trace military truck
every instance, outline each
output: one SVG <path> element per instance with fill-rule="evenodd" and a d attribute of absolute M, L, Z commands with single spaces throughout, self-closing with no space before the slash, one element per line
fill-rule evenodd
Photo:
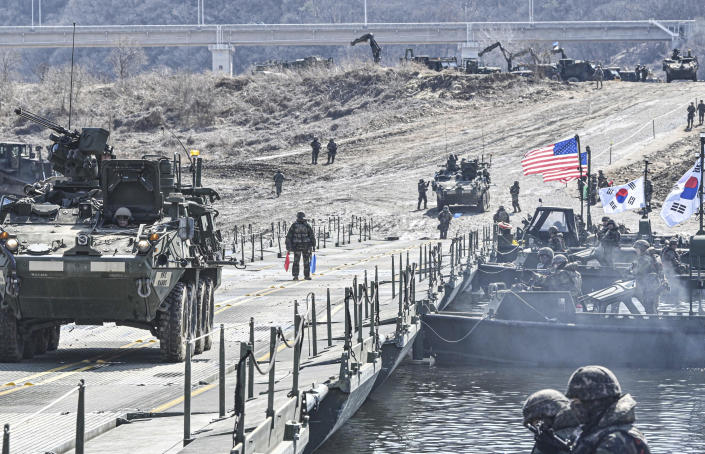
<path fill-rule="evenodd" d="M 401 62 L 402 64 L 412 62 L 426 66 L 429 69 L 437 71 L 441 71 L 447 69 L 458 69 L 458 62 L 456 57 L 432 57 L 425 55 L 418 56 L 414 55 L 414 50 L 408 47 L 405 51 L 405 55 Z"/>
<path fill-rule="evenodd" d="M 664 59 L 662 68 L 666 75 L 666 82 L 669 83 L 675 80 L 691 80 L 695 82 L 697 81 L 697 72 L 699 68 L 698 57 L 692 56 L 689 51 L 687 56 L 681 56 L 676 48 L 671 57 Z"/>
<path fill-rule="evenodd" d="M 188 157 L 191 178 L 184 178 L 180 153 L 171 158 L 148 154 L 139 159 L 113 159 L 112 149 L 106 146 L 109 133 L 101 128 L 84 128 L 81 133 L 67 130 L 45 119 L 18 109 L 17 114 L 51 129 L 53 145 L 48 160 L 63 177 L 21 199 L 3 197 L 0 205 L 0 362 L 13 362 L 58 348 L 61 325 L 69 323 L 99 325 L 108 322 L 145 329 L 160 340 L 161 359 L 170 363 L 185 360 L 185 339 L 209 334 L 213 326 L 213 293 L 220 283 L 224 252 L 221 235 L 214 224 L 219 213 L 211 205 L 219 197 L 215 190 L 201 186 L 202 161 L 200 157 Z M 212 341 L 209 336 L 194 344 L 195 354 L 210 349 Z"/>
<path fill-rule="evenodd" d="M 479 212 L 485 212 L 489 207 L 490 202 L 489 183 L 489 173 L 490 163 L 475 159 L 467 161 L 463 158 L 459 167 L 450 162 L 435 174 L 432 186 L 437 198 L 437 205 L 439 210 L 446 206 L 468 206 Z"/>
<path fill-rule="evenodd" d="M 476 58 L 464 58 L 461 63 L 461 70 L 468 74 L 492 74 L 501 73 L 501 68 L 497 67 L 481 66 L 479 60 Z"/>
<path fill-rule="evenodd" d="M 562 80 L 570 82 L 579 82 L 592 81 L 596 68 L 592 62 L 572 59 L 560 59 L 558 62 L 558 67 L 561 79 Z"/>
<path fill-rule="evenodd" d="M 42 152 L 42 147 L 38 146 L 34 147 L 28 144 L 15 142 L 0 142 L 0 194 L 9 195 L 24 195 L 25 186 L 30 185 L 38 181 L 51 177 L 53 174 L 51 163 L 43 159 Z"/>

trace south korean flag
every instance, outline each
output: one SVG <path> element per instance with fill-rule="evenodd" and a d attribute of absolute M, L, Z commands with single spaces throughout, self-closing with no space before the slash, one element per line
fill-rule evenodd
<path fill-rule="evenodd" d="M 603 206 L 605 214 L 612 214 L 634 209 L 639 209 L 645 207 L 644 184 L 644 179 L 642 177 L 621 186 L 614 186 L 600 189 L 599 193 Z"/>
<path fill-rule="evenodd" d="M 669 227 L 673 227 L 689 219 L 698 210 L 699 200 L 700 174 L 701 172 L 699 159 L 697 160 L 691 169 L 686 172 L 679 180 L 673 188 L 664 202 L 661 211 L 661 216 Z"/>

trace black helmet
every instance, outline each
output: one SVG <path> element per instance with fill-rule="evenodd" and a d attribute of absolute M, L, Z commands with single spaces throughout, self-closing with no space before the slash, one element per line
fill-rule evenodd
<path fill-rule="evenodd" d="M 610 218 L 606 216 L 604 216 L 603 218 L 602 216 L 601 222 L 609 222 L 610 220 Z"/>
<path fill-rule="evenodd" d="M 523 415 L 523 423 L 527 424 L 537 419 L 555 418 L 561 412 L 569 408 L 570 404 L 570 400 L 559 391 L 552 389 L 544 389 L 530 395 L 525 402 L 522 409 Z"/>
<path fill-rule="evenodd" d="M 419 178 L 419 181 L 420 183 L 425 181 L 424 180 L 422 177 L 420 180 Z"/>
<path fill-rule="evenodd" d="M 585 366 L 577 369 L 570 378 L 565 396 L 571 399 L 576 398 L 582 401 L 589 401 L 612 397 L 616 398 L 621 396 L 621 387 L 615 375 L 608 368 L 601 366 Z"/>
<path fill-rule="evenodd" d="M 304 212 L 298 212 L 297 215 L 297 220 L 301 220 L 305 219 L 305 215 Z"/>
<path fill-rule="evenodd" d="M 515 180 L 514 183 L 514 185 L 518 185 L 519 183 L 519 182 Z"/>

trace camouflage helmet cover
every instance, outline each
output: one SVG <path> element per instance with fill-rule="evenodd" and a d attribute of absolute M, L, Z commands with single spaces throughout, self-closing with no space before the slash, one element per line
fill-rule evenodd
<path fill-rule="evenodd" d="M 635 241 L 633 245 L 633 248 L 638 249 L 648 249 L 650 246 L 648 242 L 645 240 L 641 239 L 636 241 Z"/>
<path fill-rule="evenodd" d="M 615 375 L 608 369 L 602 366 L 585 366 L 577 369 L 570 378 L 565 396 L 571 399 L 576 398 L 582 401 L 589 401 L 612 397 L 621 397 L 621 387 Z"/>
<path fill-rule="evenodd" d="M 554 256 L 554 252 L 551 248 L 547 247 L 543 247 L 538 250 L 538 255 L 539 257 L 543 255 L 546 256 L 550 257 L 552 260 Z"/>
<path fill-rule="evenodd" d="M 570 405 L 570 400 L 559 391 L 552 389 L 543 389 L 532 394 L 528 397 L 523 406 L 523 423 L 527 424 L 537 419 L 555 418 L 560 412 L 566 410 Z"/>
<path fill-rule="evenodd" d="M 554 256 L 552 263 L 554 265 L 564 265 L 568 263 L 568 260 L 566 256 L 562 254 L 559 254 Z"/>
<path fill-rule="evenodd" d="M 115 218 L 123 216 L 126 217 L 131 218 L 132 216 L 131 211 L 126 207 L 121 207 L 116 210 L 116 211 L 114 215 Z"/>

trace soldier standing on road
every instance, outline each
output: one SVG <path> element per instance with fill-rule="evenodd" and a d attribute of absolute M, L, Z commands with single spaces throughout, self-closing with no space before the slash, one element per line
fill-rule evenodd
<path fill-rule="evenodd" d="M 427 209 L 427 192 L 430 182 L 426 182 L 422 179 L 420 179 L 417 185 L 418 193 L 418 198 L 417 211 L 421 209 L 421 204 L 423 200 L 424 208 Z"/>
<path fill-rule="evenodd" d="M 509 215 L 505 210 L 504 206 L 499 206 L 498 210 L 497 211 L 494 215 L 492 220 L 496 223 L 502 222 L 509 223 L 510 221 Z"/>
<path fill-rule="evenodd" d="M 276 193 L 277 197 L 279 197 L 282 191 L 282 185 L 285 178 L 283 174 L 280 170 L 279 171 L 278 169 L 273 178 L 274 180 Z"/>
<path fill-rule="evenodd" d="M 298 280 L 300 259 L 303 255 L 304 276 L 305 280 L 310 280 L 310 263 L 313 249 L 315 251 L 315 237 L 313 229 L 305 218 L 304 212 L 297 212 L 297 221 L 293 223 L 288 230 L 285 242 L 287 252 L 294 252 L 294 257 L 292 267 L 293 280 Z"/>
<path fill-rule="evenodd" d="M 310 145 L 311 145 L 312 151 L 312 164 L 316 165 L 317 163 L 318 156 L 321 149 L 321 145 L 317 137 L 314 137 L 314 138 Z"/>
<path fill-rule="evenodd" d="M 333 164 L 336 156 L 338 147 L 333 138 L 332 137 L 327 145 L 328 155 L 328 160 L 327 164 Z"/>
<path fill-rule="evenodd" d="M 694 122 L 695 115 L 696 109 L 694 102 L 691 102 L 687 109 L 687 121 L 688 121 L 686 130 L 687 129 L 692 129 Z"/>
<path fill-rule="evenodd" d="M 607 179 L 602 170 L 598 170 L 598 188 L 600 189 L 608 187 L 609 185 L 608 179 Z"/>
<path fill-rule="evenodd" d="M 519 195 L 520 189 L 518 180 L 513 182 L 515 183 L 511 186 L 509 191 L 511 196 L 512 201 L 513 211 L 514 213 L 521 212 L 521 209 L 519 203 Z"/>
<path fill-rule="evenodd" d="M 580 423 L 582 431 L 573 445 L 571 452 L 577 454 L 651 454 L 648 445 L 642 433 L 634 426 L 636 401 L 628 394 L 623 394 L 618 380 L 610 370 L 602 366 L 585 366 L 576 370 L 570 378 L 566 395 L 571 401 L 571 407 Z"/>
<path fill-rule="evenodd" d="M 598 65 L 595 71 L 594 75 L 594 79 L 596 82 L 596 89 L 600 89 L 604 87 L 603 86 L 604 73 L 601 65 Z"/>
<path fill-rule="evenodd" d="M 697 110 L 699 118 L 699 125 L 703 125 L 703 124 L 705 120 L 705 104 L 702 99 L 701 99 L 698 105 L 697 106 Z"/>
<path fill-rule="evenodd" d="M 647 241 L 642 239 L 635 242 L 633 246 L 637 254 L 636 260 L 632 265 L 632 272 L 636 281 L 634 296 L 639 300 L 647 313 L 656 315 L 658 306 L 660 290 L 667 285 L 663 272 L 663 268 L 659 257 L 657 257 Z"/>
<path fill-rule="evenodd" d="M 451 214 L 448 206 L 445 206 L 438 216 L 439 221 L 440 239 L 446 239 L 448 230 L 452 219 L 452 214 Z"/>

